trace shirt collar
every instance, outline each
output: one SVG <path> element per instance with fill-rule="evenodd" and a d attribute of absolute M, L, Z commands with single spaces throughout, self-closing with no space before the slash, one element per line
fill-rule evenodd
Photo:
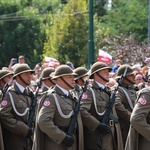
<path fill-rule="evenodd" d="M 21 92 L 22 94 L 24 92 L 25 88 L 17 82 L 16 83 L 17 86 Z"/>
<path fill-rule="evenodd" d="M 61 87 L 57 84 L 56 86 L 61 89 L 64 94 L 68 96 L 69 94 L 69 92 L 63 88 Z"/>
<path fill-rule="evenodd" d="M 95 81 L 98 85 L 100 88 L 104 89 L 105 87 L 105 86 L 96 81 Z"/>

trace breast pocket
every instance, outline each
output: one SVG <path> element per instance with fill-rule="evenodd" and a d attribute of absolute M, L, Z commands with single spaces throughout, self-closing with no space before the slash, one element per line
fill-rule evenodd
<path fill-rule="evenodd" d="M 107 101 L 98 101 L 97 104 L 97 108 L 98 112 L 102 113 L 106 108 L 107 103 L 105 102 Z"/>
<path fill-rule="evenodd" d="M 62 106 L 62 112 L 66 115 L 67 115 L 73 110 L 73 106 L 67 103 L 63 103 Z"/>
<path fill-rule="evenodd" d="M 25 101 L 19 100 L 16 105 L 16 108 L 19 113 L 23 113 L 28 106 L 27 107 L 27 103 L 23 102 Z"/>

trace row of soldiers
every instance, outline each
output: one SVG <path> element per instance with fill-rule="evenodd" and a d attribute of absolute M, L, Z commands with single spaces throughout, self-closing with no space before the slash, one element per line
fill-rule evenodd
<path fill-rule="evenodd" d="M 34 120 L 32 128 L 28 125 L 28 119 L 32 110 L 32 105 L 36 95 L 30 87 L 32 76 L 34 72 L 29 66 L 22 64 L 18 65 L 13 73 L 7 70 L 0 70 L 0 77 L 1 95 L 0 116 L 1 129 L 0 132 L 0 150 L 25 150 L 23 149 L 32 150 L 78 150 L 143 150 L 148 150 L 150 144 L 149 133 L 150 112 L 149 105 L 149 88 L 146 88 L 137 92 L 134 87 L 135 82 L 134 73 L 131 67 L 126 64 L 119 67 L 115 78 L 118 82 L 122 77 L 121 84 L 119 81 L 112 89 L 106 86 L 109 81 L 109 74 L 112 68 L 101 62 L 96 62 L 91 66 L 90 73 L 85 67 L 79 67 L 73 70 L 68 65 L 61 65 L 56 68 L 48 68 L 44 69 L 41 75 L 42 82 L 44 83 L 42 90 L 38 94 Z M 75 110 L 77 102 L 80 102 L 80 107 L 75 125 L 73 134 L 69 135 L 68 130 L 70 127 L 70 123 L 75 114 L 74 108 Z M 108 108 L 112 110 L 107 123 L 103 122 L 103 118 Z M 108 104 L 112 101 L 111 96 L 117 87 L 117 91 L 115 95 L 115 102 L 111 109 Z M 13 77 L 13 84 L 5 91 L 5 86 L 9 83 Z M 85 84 L 87 80 L 89 85 Z M 138 135 L 133 138 L 132 135 Z"/>

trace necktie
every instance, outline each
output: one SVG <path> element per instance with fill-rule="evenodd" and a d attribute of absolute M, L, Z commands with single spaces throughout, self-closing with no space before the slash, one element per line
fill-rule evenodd
<path fill-rule="evenodd" d="M 28 94 L 28 92 L 26 88 L 23 93 L 24 93 L 25 96 L 29 95 Z"/>

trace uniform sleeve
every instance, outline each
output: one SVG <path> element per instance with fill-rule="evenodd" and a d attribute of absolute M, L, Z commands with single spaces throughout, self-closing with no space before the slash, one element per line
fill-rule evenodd
<path fill-rule="evenodd" d="M 91 107 L 93 101 L 92 96 L 90 92 L 91 91 L 88 91 L 84 93 L 82 97 L 82 100 L 80 110 L 83 123 L 86 127 L 92 131 L 95 131 L 99 124 L 99 122 L 96 118 L 91 115 L 89 111 Z"/>
<path fill-rule="evenodd" d="M 124 95 L 125 94 L 120 91 L 118 91 L 116 95 L 115 102 L 115 106 L 117 113 L 119 117 L 124 119 L 125 121 L 129 123 L 130 121 L 130 117 L 131 113 L 127 108 L 126 109 L 124 104 L 125 102 L 123 101 L 127 101 L 126 98 L 126 96 Z"/>
<path fill-rule="evenodd" d="M 44 132 L 46 134 L 57 143 L 60 144 L 65 137 L 66 134 L 56 126 L 54 124 L 53 120 L 55 113 L 55 112 L 57 109 L 53 98 L 49 96 L 44 100 L 44 101 L 43 105 L 40 110 L 39 112 L 38 119 L 37 121 L 42 132 Z"/>
<path fill-rule="evenodd" d="M 15 117 L 13 113 L 12 115 L 12 110 L 13 110 L 12 106 L 10 102 L 8 94 L 7 93 L 4 99 L 1 103 L 0 113 L 1 121 L 2 124 L 5 129 L 6 127 L 6 129 L 14 134 L 24 137 L 26 137 L 28 130 L 29 129 L 27 125 L 22 121 L 18 117 L 18 120 L 16 115 Z"/>
<path fill-rule="evenodd" d="M 137 102 L 135 106 L 131 115 L 131 125 L 144 137 L 149 141 L 150 141 L 150 103 L 149 96 L 146 94 L 141 94 L 141 96 L 139 97 Z"/>

